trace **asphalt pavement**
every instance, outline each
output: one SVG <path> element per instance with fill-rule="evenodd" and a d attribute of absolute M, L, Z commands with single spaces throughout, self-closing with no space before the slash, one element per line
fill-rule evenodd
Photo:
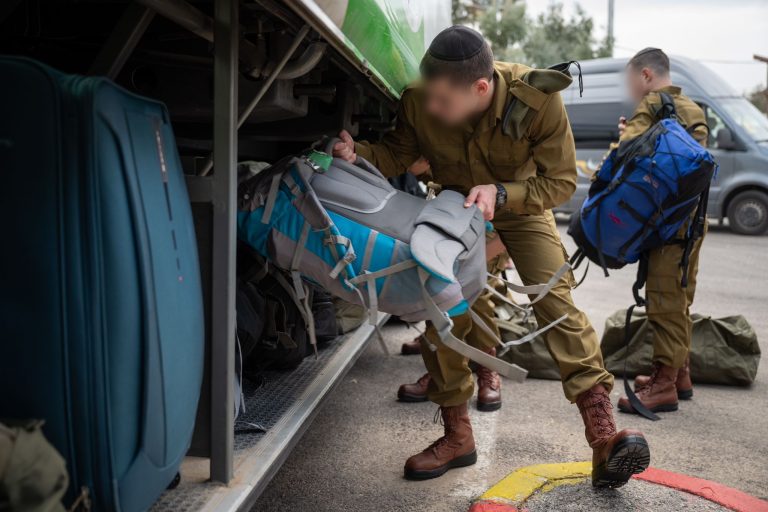
<path fill-rule="evenodd" d="M 439 436 L 441 427 L 433 423 L 435 404 L 399 404 L 394 398 L 399 383 L 416 380 L 424 371 L 420 356 L 400 356 L 399 345 L 417 333 L 401 325 L 388 325 L 383 332 L 392 355 L 385 356 L 378 344 L 372 342 L 317 416 L 310 428 L 252 510 L 256 511 L 414 511 L 465 512 L 473 500 L 516 468 L 533 464 L 588 460 L 591 456 L 576 406 L 565 401 L 559 382 L 530 379 L 521 385 L 504 381 L 504 405 L 501 411 L 486 413 L 471 409 L 479 456 L 476 466 L 451 471 L 440 479 L 415 483 L 402 479 L 402 466 L 407 457 L 422 449 Z M 641 428 L 651 444 L 653 466 L 719 482 L 768 500 L 768 361 L 763 361 L 755 384 L 748 388 L 696 385 L 694 400 L 681 403 L 679 412 L 663 414 L 663 420 L 654 423 L 636 416 L 617 413 L 619 427 Z M 717 317 L 741 314 L 755 327 L 763 352 L 768 354 L 768 237 L 743 237 L 716 226 L 711 228 L 703 246 L 694 312 Z M 600 334 L 607 316 L 632 303 L 631 289 L 635 268 L 612 272 L 609 279 L 593 269 L 584 284 L 573 293 L 577 304 L 586 311 Z M 588 487 L 559 490 L 563 497 L 560 510 L 656 510 L 643 482 L 630 482 L 625 488 L 597 495 Z M 694 500 L 690 502 L 692 510 L 717 510 Z M 561 224 L 560 231 L 569 250 L 574 250 Z M 548 510 L 545 500 L 531 510 Z M 637 508 L 638 499 L 647 499 L 647 507 Z M 619 395 L 620 384 L 612 394 L 614 404 Z"/>

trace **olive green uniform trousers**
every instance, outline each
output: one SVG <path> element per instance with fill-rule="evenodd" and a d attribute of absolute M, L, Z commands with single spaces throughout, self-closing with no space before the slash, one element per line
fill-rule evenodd
<path fill-rule="evenodd" d="M 649 252 L 648 273 L 646 287 L 647 313 L 653 336 L 654 361 L 675 368 L 682 368 L 690 350 L 692 331 L 692 321 L 689 309 L 693 302 L 695 293 L 700 249 L 704 235 L 695 242 L 689 258 L 687 287 L 683 288 L 681 284 L 683 270 L 680 264 L 684 249 L 681 244 L 666 245 Z"/>
<path fill-rule="evenodd" d="M 575 285 L 572 273 L 567 273 L 547 295 L 533 306 L 537 321 L 542 327 L 566 314 L 567 318 L 545 334 L 549 352 L 559 366 L 565 396 L 574 403 L 580 394 L 598 384 L 603 384 L 609 391 L 613 385 L 613 376 L 605 370 L 597 336 L 585 314 L 575 307 L 569 290 Z M 493 221 L 494 227 L 499 234 L 523 283 L 527 285 L 547 282 L 568 258 L 562 243 L 551 210 L 541 215 L 519 215 L 505 212 Z M 423 343 L 422 352 L 425 364 L 432 378 L 428 394 L 430 400 L 442 406 L 452 406 L 467 402 L 473 394 L 474 383 L 467 359 L 442 344 L 433 327 L 427 326 L 427 337 L 436 350 Z M 479 348 L 488 343 L 488 337 L 481 334 L 472 336 L 473 324 L 469 313 L 454 317 L 453 335 Z M 473 307 L 474 311 L 492 323 L 493 310 L 488 301 L 479 300 Z"/>

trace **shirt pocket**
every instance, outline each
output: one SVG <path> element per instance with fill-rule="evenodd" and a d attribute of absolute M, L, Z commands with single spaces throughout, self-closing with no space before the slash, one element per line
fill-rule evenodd
<path fill-rule="evenodd" d="M 463 155 L 464 147 L 459 145 L 440 144 L 430 148 L 429 154 L 425 155 L 429 161 L 432 174 L 436 182 L 445 187 L 452 187 L 467 188 L 468 177 L 464 171 L 465 166 Z"/>
<path fill-rule="evenodd" d="M 492 173 L 498 178 L 504 178 L 508 179 L 522 169 L 529 160 L 531 155 L 530 150 L 530 143 L 526 138 L 519 141 L 513 141 L 508 138 L 505 140 L 496 142 L 490 146 L 489 151 L 488 158 Z"/>

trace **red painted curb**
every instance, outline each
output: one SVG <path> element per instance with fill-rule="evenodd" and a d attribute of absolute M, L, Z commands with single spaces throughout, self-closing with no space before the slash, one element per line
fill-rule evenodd
<path fill-rule="evenodd" d="M 711 481 L 650 467 L 645 471 L 634 478 L 687 492 L 701 497 L 737 512 L 768 512 L 768 502 L 757 498 L 736 489 Z"/>
<path fill-rule="evenodd" d="M 470 508 L 467 512 L 518 512 L 517 508 L 511 505 L 497 502 L 489 501 L 481 501 L 479 502 L 475 502 Z"/>

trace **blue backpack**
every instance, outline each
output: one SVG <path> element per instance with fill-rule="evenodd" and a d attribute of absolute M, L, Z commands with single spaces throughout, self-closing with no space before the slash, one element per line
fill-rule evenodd
<path fill-rule="evenodd" d="M 684 265 L 695 240 L 701 236 L 705 220 L 709 186 L 717 167 L 710 153 L 691 137 L 690 132 L 698 126 L 685 128 L 677 121 L 673 100 L 667 93 L 660 93 L 662 104 L 658 114 L 660 120 L 642 135 L 621 145 L 610 153 L 599 170 L 580 211 L 573 215 L 568 231 L 579 248 L 573 259 L 574 266 L 585 257 L 601 266 L 607 277 L 609 268 L 617 269 L 639 260 L 649 250 L 671 243 L 681 243 L 685 245 Z M 677 240 L 676 235 L 693 214 L 694 210 L 698 211 L 683 240 Z"/>
<path fill-rule="evenodd" d="M 639 137 L 621 144 L 608 155 L 598 172 L 580 211 L 573 215 L 568 231 L 579 248 L 569 263 L 575 268 L 586 258 L 600 265 L 608 277 L 608 268 L 620 268 L 630 263 L 640 262 L 633 288 L 635 303 L 627 309 L 625 327 L 626 355 L 631 335 L 629 328 L 634 307 L 644 307 L 647 301 L 639 294 L 647 278 L 648 251 L 667 244 L 680 243 L 684 248 L 680 264 L 683 269 L 681 286 L 686 287 L 689 256 L 695 241 L 702 236 L 705 225 L 709 186 L 718 168 L 709 152 L 689 135 L 698 125 L 685 128 L 678 122 L 672 97 L 665 93 L 660 93 L 662 103 L 657 115 L 659 121 Z M 642 404 L 629 385 L 625 366 L 624 390 L 633 408 L 641 415 L 652 420 L 659 420 L 658 416 Z M 681 240 L 676 236 L 693 214 L 693 218 Z"/>

